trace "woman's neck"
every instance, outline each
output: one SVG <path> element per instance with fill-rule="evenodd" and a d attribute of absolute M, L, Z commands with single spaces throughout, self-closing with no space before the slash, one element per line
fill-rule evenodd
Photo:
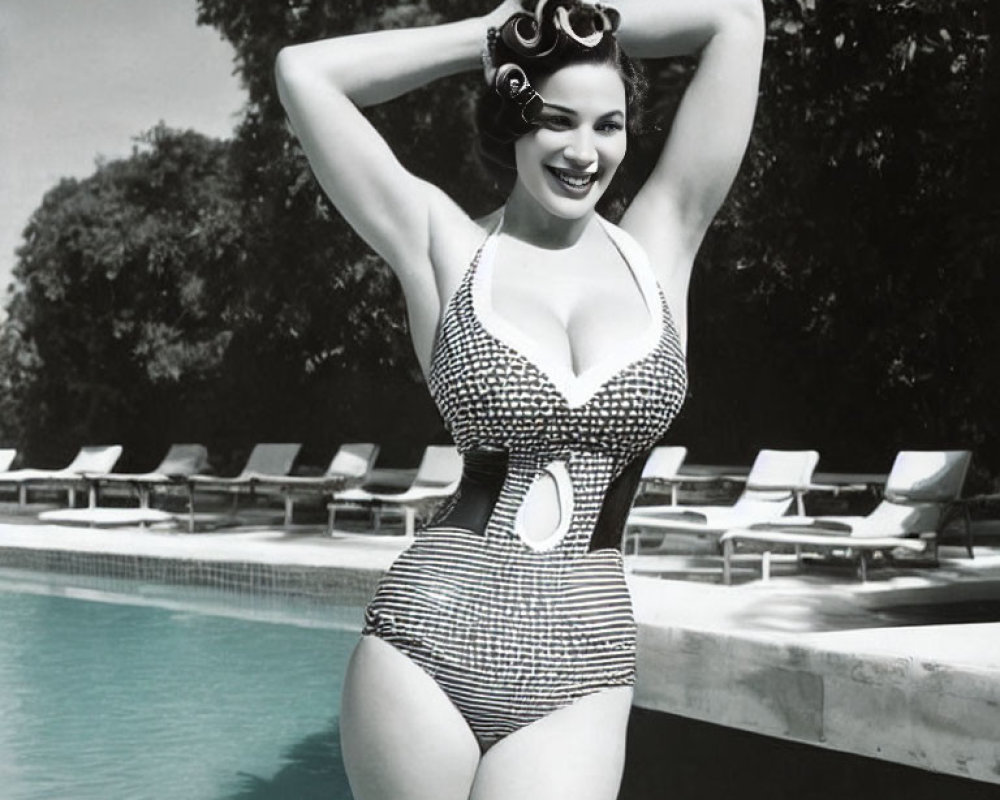
<path fill-rule="evenodd" d="M 503 225 L 504 232 L 532 245 L 547 249 L 563 249 L 575 245 L 581 238 L 595 216 L 595 212 L 591 211 L 578 218 L 568 219 L 556 216 L 540 206 L 533 196 L 518 182 L 509 196 L 504 210 Z"/>

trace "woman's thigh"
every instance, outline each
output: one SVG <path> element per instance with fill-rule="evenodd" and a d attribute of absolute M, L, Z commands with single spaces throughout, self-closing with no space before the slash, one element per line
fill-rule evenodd
<path fill-rule="evenodd" d="M 624 764 L 626 731 L 632 697 L 632 688 L 622 687 L 602 691 L 582 698 L 511 734 L 492 747 L 483 757 L 476 775 L 470 800 L 615 800 L 618 794 Z"/>
<path fill-rule="evenodd" d="M 364 636 L 353 654 L 346 674 L 341 707 L 341 742 L 345 765 L 355 800 L 467 800 L 480 756 L 480 749 L 467 723 L 441 689 L 427 673 L 394 647 L 376 637 Z"/>

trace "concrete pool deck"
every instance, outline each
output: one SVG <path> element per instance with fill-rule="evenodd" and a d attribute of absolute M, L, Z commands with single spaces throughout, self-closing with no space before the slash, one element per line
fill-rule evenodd
<path fill-rule="evenodd" d="M 725 586 L 700 580 L 675 580 L 632 574 L 630 580 L 640 635 L 636 705 L 643 708 L 988 783 L 1000 785 L 1000 622 L 927 624 L 893 614 L 896 607 L 962 601 L 1000 602 L 1000 549 L 980 547 L 973 561 L 945 548 L 939 568 L 874 571 L 862 585 L 848 569 L 836 574 L 797 573 Z M 0 524 L 0 568 L 10 562 L 11 554 L 56 553 L 218 564 L 246 563 L 363 575 L 371 586 L 409 540 L 401 536 L 340 532 L 329 538 L 316 526 L 297 526 L 287 532 L 266 526 L 187 535 L 171 529 L 96 529 L 20 523 Z M 680 575 L 687 561 L 680 557 L 673 568 Z"/>

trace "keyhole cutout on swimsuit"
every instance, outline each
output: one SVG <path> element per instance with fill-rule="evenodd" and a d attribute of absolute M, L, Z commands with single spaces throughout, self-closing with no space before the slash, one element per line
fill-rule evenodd
<path fill-rule="evenodd" d="M 572 515 L 573 503 L 571 480 L 563 462 L 552 462 L 536 477 L 524 497 L 515 519 L 515 530 L 519 538 L 530 548 L 537 551 L 553 549 L 562 539 L 568 530 Z"/>

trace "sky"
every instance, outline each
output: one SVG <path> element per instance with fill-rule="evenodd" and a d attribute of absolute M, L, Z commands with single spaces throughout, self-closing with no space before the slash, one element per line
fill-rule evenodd
<path fill-rule="evenodd" d="M 212 137 L 230 137 L 246 97 L 233 73 L 233 50 L 214 29 L 196 24 L 196 0 L 0 0 L 0 300 L 4 300 L 24 227 L 46 191 L 63 177 L 83 177 L 93 173 L 98 156 L 109 159 L 130 155 L 135 136 L 162 121 L 170 127 L 196 130 Z"/>

